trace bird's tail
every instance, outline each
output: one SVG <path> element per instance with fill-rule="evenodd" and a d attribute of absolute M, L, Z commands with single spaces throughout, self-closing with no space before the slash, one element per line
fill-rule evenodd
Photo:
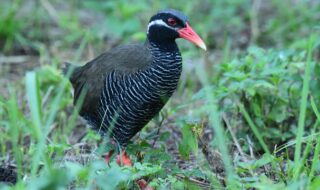
<path fill-rule="evenodd" d="M 75 69 L 77 67 L 72 64 L 68 62 L 65 62 L 63 67 L 62 69 L 63 75 L 67 76 L 69 79 Z"/>
<path fill-rule="evenodd" d="M 8 167 L 4 167 L 0 166 L 0 183 L 15 184 L 17 181 L 17 175 L 16 171 L 12 168 Z"/>
<path fill-rule="evenodd" d="M 73 64 L 66 62 L 65 62 L 63 67 L 62 70 L 63 73 L 65 77 L 67 77 L 69 79 L 73 86 L 77 85 L 76 82 L 77 84 L 77 79 L 81 78 L 82 72 L 81 66 L 77 66 Z"/>
<path fill-rule="evenodd" d="M 81 66 L 80 67 L 75 65 L 71 63 L 65 62 L 63 67 L 62 70 L 63 73 L 65 77 L 67 77 L 71 82 L 73 84 L 77 78 L 81 77 L 82 70 L 81 69 L 80 70 Z"/>

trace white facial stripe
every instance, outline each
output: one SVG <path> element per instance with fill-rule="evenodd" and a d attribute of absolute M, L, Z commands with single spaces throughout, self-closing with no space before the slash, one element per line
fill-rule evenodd
<path fill-rule="evenodd" d="M 162 19 L 157 19 L 159 20 L 155 20 L 151 22 L 148 24 L 147 33 L 149 33 L 149 28 L 154 25 L 158 25 L 165 26 L 166 27 L 174 30 L 175 29 L 171 27 L 165 23 Z"/>

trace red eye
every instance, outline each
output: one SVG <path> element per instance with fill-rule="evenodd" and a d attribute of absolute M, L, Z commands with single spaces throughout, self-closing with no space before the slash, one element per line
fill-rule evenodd
<path fill-rule="evenodd" d="M 177 22 L 174 18 L 169 18 L 168 20 L 168 24 L 172 26 L 174 26 L 178 23 Z"/>

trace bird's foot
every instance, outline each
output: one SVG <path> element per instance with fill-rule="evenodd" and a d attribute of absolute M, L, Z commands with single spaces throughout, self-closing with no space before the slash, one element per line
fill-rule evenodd
<path fill-rule="evenodd" d="M 132 162 L 129 157 L 125 151 L 121 152 L 118 156 L 117 154 L 117 164 L 120 166 L 130 166 L 130 167 L 132 166 Z"/>
<path fill-rule="evenodd" d="M 132 167 L 132 162 L 129 157 L 127 153 L 124 151 L 122 151 L 118 156 L 117 154 L 117 159 L 116 161 L 119 166 L 127 166 Z M 143 179 L 139 179 L 141 180 L 137 180 L 136 182 L 141 190 L 154 190 L 154 188 L 150 187 L 147 182 Z M 107 164 L 109 165 L 110 163 L 111 158 L 114 152 L 114 150 L 110 150 L 104 157 Z"/>
<path fill-rule="evenodd" d="M 137 180 L 136 182 L 138 185 L 140 189 L 141 190 L 154 190 L 154 188 L 148 185 L 148 183 L 143 179 L 139 179 L 141 180 Z"/>
<path fill-rule="evenodd" d="M 106 157 L 104 157 L 107 164 L 110 165 L 110 161 L 112 156 L 114 152 L 114 150 L 110 150 L 107 155 L 104 156 Z"/>
<path fill-rule="evenodd" d="M 129 157 L 127 153 L 125 151 L 121 152 L 118 156 L 117 154 L 117 159 L 116 161 L 119 166 L 130 166 L 130 167 L 132 166 L 132 162 Z M 114 152 L 114 150 L 110 150 L 104 157 L 105 160 L 108 165 L 110 164 L 110 161 L 112 156 Z"/>

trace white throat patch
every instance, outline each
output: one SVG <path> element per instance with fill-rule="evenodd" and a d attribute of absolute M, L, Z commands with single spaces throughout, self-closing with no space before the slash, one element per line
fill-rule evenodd
<path fill-rule="evenodd" d="M 149 23 L 147 29 L 147 35 L 149 32 L 149 28 L 154 25 L 158 25 L 167 27 L 168 28 L 175 30 L 173 27 L 171 27 L 165 23 L 162 19 L 157 19 L 159 20 L 155 20 Z"/>

